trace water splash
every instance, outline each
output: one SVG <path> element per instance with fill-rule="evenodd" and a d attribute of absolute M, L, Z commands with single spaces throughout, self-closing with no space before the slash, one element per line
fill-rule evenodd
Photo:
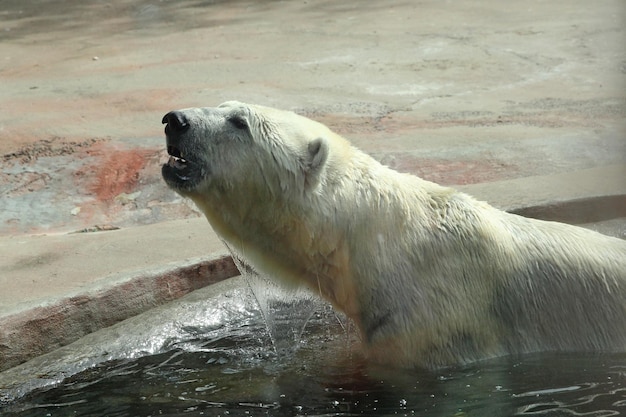
<path fill-rule="evenodd" d="M 296 352 L 300 343 L 305 327 L 316 311 L 324 307 L 324 303 L 317 297 L 309 291 L 303 288 L 285 289 L 275 284 L 271 278 L 259 272 L 229 247 L 236 265 L 248 284 L 257 302 L 265 323 L 274 351 L 279 358 L 289 358 Z"/>

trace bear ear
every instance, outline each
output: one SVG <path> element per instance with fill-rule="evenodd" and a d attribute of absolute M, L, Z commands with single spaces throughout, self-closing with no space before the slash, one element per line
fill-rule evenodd
<path fill-rule="evenodd" d="M 318 183 L 325 164 L 328 158 L 329 150 L 329 146 L 326 139 L 320 137 L 315 139 L 307 144 L 307 158 L 305 168 L 305 188 L 313 188 Z"/>

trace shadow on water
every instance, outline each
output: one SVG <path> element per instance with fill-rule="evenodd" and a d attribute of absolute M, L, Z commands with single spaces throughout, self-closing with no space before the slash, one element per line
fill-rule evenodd
<path fill-rule="evenodd" d="M 626 355 L 559 355 L 545 354 L 485 361 L 467 367 L 434 371 L 390 369 L 368 364 L 360 354 L 358 337 L 349 324 L 328 306 L 303 295 L 291 303 L 265 288 L 266 311 L 262 313 L 250 287 L 243 278 L 235 278 L 195 292 L 180 300 L 91 335 L 71 345 L 0 374 L 0 414 L 4 416 L 145 416 L 168 415 L 243 416 L 341 416 L 364 415 L 375 416 L 400 415 L 423 416 L 615 416 L 626 411 Z M 263 317 L 272 314 L 273 324 L 268 324 Z"/>

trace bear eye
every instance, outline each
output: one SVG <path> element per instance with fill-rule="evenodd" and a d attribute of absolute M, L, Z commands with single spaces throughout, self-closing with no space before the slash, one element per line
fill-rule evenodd
<path fill-rule="evenodd" d="M 247 129 L 248 126 L 247 121 L 242 115 L 230 115 L 227 120 L 235 127 L 238 129 Z"/>

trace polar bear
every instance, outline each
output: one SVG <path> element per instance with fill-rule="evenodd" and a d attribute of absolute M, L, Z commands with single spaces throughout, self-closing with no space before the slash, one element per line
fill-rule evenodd
<path fill-rule="evenodd" d="M 502 355 L 541 351 L 623 351 L 626 347 L 626 242 L 575 226 L 525 218 L 498 210 L 459 191 L 390 169 L 359 150 L 324 125 L 291 112 L 237 102 L 227 102 L 215 108 L 193 108 L 169 112 L 163 119 L 169 160 L 162 168 L 162 175 L 170 188 L 194 201 L 219 236 L 257 270 L 292 285 L 306 285 L 352 319 L 360 331 L 365 349 L 373 360 L 398 366 L 431 368 L 459 364 Z"/>

